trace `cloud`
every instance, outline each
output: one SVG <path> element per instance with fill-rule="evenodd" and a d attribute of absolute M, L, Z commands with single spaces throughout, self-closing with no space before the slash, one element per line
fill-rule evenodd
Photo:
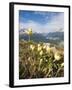
<path fill-rule="evenodd" d="M 45 27 L 49 27 L 48 28 L 50 32 L 55 31 L 60 31 L 64 30 L 64 14 L 63 13 L 61 14 L 57 15 L 59 16 L 54 16 L 49 23 L 46 24 Z"/>
<path fill-rule="evenodd" d="M 37 33 L 44 32 L 40 30 L 44 30 L 42 28 L 44 27 L 40 24 L 36 22 L 30 20 L 26 23 L 20 23 L 20 30 L 24 28 L 27 29 L 28 28 L 32 28 L 33 32 L 39 32 Z"/>
<path fill-rule="evenodd" d="M 29 21 L 25 23 L 26 22 L 20 22 L 20 29 L 27 28 L 31 27 L 33 30 L 33 32 L 43 33 L 54 32 L 59 31 L 63 31 L 64 29 L 64 14 L 62 13 L 59 14 L 54 16 L 53 15 L 52 19 L 45 24 L 43 24 L 30 20 Z M 47 17 L 49 16 L 45 17 L 45 19 L 49 18 Z"/>
<path fill-rule="evenodd" d="M 47 13 L 42 11 L 35 11 L 34 14 L 35 14 L 43 16 L 47 15 Z"/>

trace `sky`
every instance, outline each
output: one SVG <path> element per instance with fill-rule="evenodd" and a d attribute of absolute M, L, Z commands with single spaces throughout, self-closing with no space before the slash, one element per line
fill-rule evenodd
<path fill-rule="evenodd" d="M 24 29 L 32 28 L 32 30 L 33 32 L 42 33 L 56 32 L 59 31 L 57 32 L 61 31 L 64 31 L 64 13 L 62 12 L 50 12 L 46 11 L 48 12 L 42 11 L 28 11 L 20 10 L 19 13 L 19 30 Z"/>

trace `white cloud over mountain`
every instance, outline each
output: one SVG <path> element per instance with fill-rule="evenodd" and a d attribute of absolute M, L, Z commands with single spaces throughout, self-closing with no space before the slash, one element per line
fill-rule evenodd
<path fill-rule="evenodd" d="M 45 33 L 59 31 L 63 31 L 64 29 L 64 15 L 65 14 L 61 13 L 57 15 L 52 17 L 52 19 L 45 24 L 43 24 L 30 20 L 26 22 L 20 22 L 20 30 L 24 28 L 32 28 L 33 32 L 35 32 L 42 33 L 40 32 Z M 46 19 L 47 21 L 48 16 L 44 18 Z"/>

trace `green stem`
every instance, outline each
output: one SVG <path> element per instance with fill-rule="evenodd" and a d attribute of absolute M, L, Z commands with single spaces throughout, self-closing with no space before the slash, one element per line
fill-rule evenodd
<path fill-rule="evenodd" d="M 57 71 L 56 75 L 55 76 L 56 78 L 59 72 L 62 68 L 61 66 Z"/>

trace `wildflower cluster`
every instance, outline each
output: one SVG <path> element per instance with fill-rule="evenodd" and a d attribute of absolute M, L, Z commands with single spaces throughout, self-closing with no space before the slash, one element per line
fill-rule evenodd
<path fill-rule="evenodd" d="M 63 69 L 64 71 L 64 60 L 63 56 L 64 57 L 62 52 L 54 47 L 51 47 L 42 43 L 34 43 L 34 42 L 30 44 L 29 42 L 24 42 L 23 40 L 22 44 L 23 42 L 23 46 L 25 46 L 23 49 L 21 45 L 20 49 L 21 47 L 23 51 L 21 51 L 19 52 L 23 55 L 21 56 L 20 57 L 22 62 L 20 64 L 21 67 L 23 66 L 23 68 L 24 69 L 20 68 L 21 69 L 20 72 L 20 78 L 43 78 L 58 77 L 62 77 L 64 75 L 63 71 L 64 73 Z M 55 51 L 53 50 L 56 49 Z M 22 72 L 22 71 L 23 70 L 23 73 Z"/>
<path fill-rule="evenodd" d="M 19 60 L 20 58 L 19 63 L 19 78 L 22 79 L 38 78 L 44 78 L 59 77 L 63 77 L 64 75 L 64 52 L 63 48 L 62 48 L 55 46 L 51 46 L 47 44 L 49 43 L 37 43 L 33 41 L 31 42 L 30 38 L 33 33 L 32 30 L 32 28 L 30 28 L 25 32 L 29 37 L 29 43 L 28 41 L 20 40 L 19 43 Z"/>

